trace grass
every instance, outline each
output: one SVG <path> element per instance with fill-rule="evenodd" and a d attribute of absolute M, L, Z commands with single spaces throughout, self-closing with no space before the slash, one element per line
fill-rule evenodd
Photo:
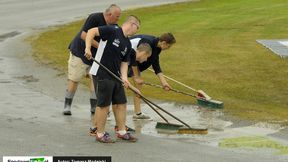
<path fill-rule="evenodd" d="M 244 137 L 230 138 L 222 139 L 219 143 L 219 147 L 226 148 L 260 148 L 267 149 L 267 148 L 271 149 L 275 149 L 279 152 L 275 152 L 275 154 L 280 155 L 287 155 L 288 153 L 288 146 L 283 145 L 278 142 L 273 140 L 266 137 L 258 136 L 242 136 Z"/>
<path fill-rule="evenodd" d="M 288 60 L 280 58 L 264 47 L 256 43 L 257 39 L 283 39 L 288 37 L 288 30 L 287 26 L 288 22 L 288 3 L 284 0 L 204 0 L 197 2 L 190 2 L 124 11 L 122 18 L 129 14 L 135 14 L 141 19 L 142 23 L 140 33 L 151 34 L 157 36 L 164 32 L 171 32 L 176 36 L 177 42 L 170 50 L 162 52 L 161 57 L 161 64 L 164 74 L 189 85 L 196 89 L 201 89 L 217 100 L 223 101 L 225 106 L 225 112 L 244 118 L 254 120 L 279 120 L 286 119 L 288 115 L 288 83 Z M 68 52 L 67 47 L 69 43 L 81 27 L 84 21 L 79 21 L 66 25 L 51 29 L 32 39 L 32 44 L 35 56 L 39 61 L 44 62 L 64 72 L 67 72 L 67 66 Z M 161 90 L 149 87 L 143 89 L 143 95 L 154 98 L 185 103 L 195 103 L 195 99 L 170 92 L 164 92 Z M 143 74 L 145 81 L 155 83 L 159 83 L 154 74 L 146 70 Z M 170 83 L 175 89 L 184 90 L 188 90 L 171 82 Z"/>

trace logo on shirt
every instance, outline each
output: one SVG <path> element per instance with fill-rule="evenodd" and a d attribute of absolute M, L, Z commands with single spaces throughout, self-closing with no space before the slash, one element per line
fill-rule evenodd
<path fill-rule="evenodd" d="M 124 51 L 121 51 L 121 53 L 124 57 L 127 52 L 127 47 L 125 47 Z"/>
<path fill-rule="evenodd" d="M 117 47 L 119 47 L 120 41 L 119 39 L 114 39 L 113 43 L 112 44 Z"/>

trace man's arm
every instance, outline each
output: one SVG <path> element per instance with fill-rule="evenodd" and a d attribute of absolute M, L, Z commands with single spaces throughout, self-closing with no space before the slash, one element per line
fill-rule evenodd
<path fill-rule="evenodd" d="M 85 31 L 82 31 L 81 35 L 81 39 L 86 42 L 86 38 L 87 34 Z M 98 48 L 99 44 L 94 38 L 92 41 L 92 46 L 96 48 Z"/>
<path fill-rule="evenodd" d="M 92 28 L 89 30 L 88 31 L 87 36 L 86 34 L 85 44 L 86 48 L 85 49 L 85 55 L 89 61 L 92 57 L 91 49 L 92 41 L 93 41 L 95 36 L 99 36 L 99 34 L 100 36 L 99 31 L 97 27 L 96 28 Z"/>
<path fill-rule="evenodd" d="M 140 73 L 138 67 L 139 66 L 132 66 L 133 76 L 132 77 L 134 81 L 138 84 L 143 84 L 144 81 L 143 80 L 140 75 Z"/>
<path fill-rule="evenodd" d="M 138 89 L 131 85 L 129 81 L 128 80 L 127 74 L 128 68 L 128 62 L 121 62 L 121 66 L 120 68 L 121 74 L 121 78 L 123 82 L 125 88 L 130 88 L 133 92 L 137 94 L 141 94 L 141 93 Z"/>
<path fill-rule="evenodd" d="M 152 63 L 152 66 L 156 75 L 157 75 L 162 85 L 163 89 L 168 91 L 173 88 L 171 88 L 171 87 L 166 80 L 163 74 L 161 69 L 159 59 L 159 55 L 156 60 Z"/>
<path fill-rule="evenodd" d="M 127 75 L 128 67 L 128 63 L 126 62 L 121 62 L 120 70 L 121 74 L 121 78 L 124 83 L 124 84 L 128 83 L 127 84 L 129 83 Z M 126 87 L 126 84 L 125 87 L 128 88 L 128 84 Z"/>
<path fill-rule="evenodd" d="M 158 73 L 157 75 L 163 87 L 163 89 L 167 90 L 168 91 L 173 88 L 171 88 L 171 87 L 166 80 L 162 72 Z"/>

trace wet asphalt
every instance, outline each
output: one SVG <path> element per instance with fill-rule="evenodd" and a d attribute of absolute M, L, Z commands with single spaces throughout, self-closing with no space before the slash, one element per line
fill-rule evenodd
<path fill-rule="evenodd" d="M 128 124 L 137 130 L 136 136 L 140 138 L 138 142 L 133 144 L 120 141 L 114 144 L 104 144 L 96 142 L 94 138 L 87 135 L 90 121 L 89 108 L 89 95 L 86 87 L 80 86 L 74 98 L 72 111 L 73 115 L 69 117 L 62 115 L 64 95 L 66 84 L 66 75 L 54 69 L 40 64 L 31 56 L 31 46 L 23 40 L 29 36 L 40 32 L 49 27 L 84 18 L 91 12 L 102 11 L 113 1 L 98 2 L 90 0 L 83 1 L 71 0 L 0 0 L 0 7 L 0 83 L 0 156 L 44 156 L 61 156 L 112 156 L 112 161 L 120 162 L 124 161 L 139 162 L 153 161 L 190 162 L 196 161 L 219 162 L 254 162 L 287 161 L 288 157 L 276 155 L 271 151 L 259 151 L 227 149 L 217 147 L 217 141 L 220 137 L 239 133 L 235 129 L 231 128 L 232 122 L 227 120 L 223 120 L 219 117 L 224 114 L 220 111 L 211 111 L 192 105 L 183 106 L 172 103 L 157 102 L 160 106 L 165 108 L 175 115 L 180 116 L 191 125 L 208 127 L 210 132 L 206 135 L 178 135 L 158 134 L 154 128 L 156 122 L 161 120 L 144 104 L 142 109 L 147 113 L 152 115 L 154 121 L 132 121 L 132 106 L 128 105 L 127 120 Z M 123 9 L 162 4 L 177 1 L 169 0 L 148 1 L 128 0 L 116 1 Z M 107 131 L 114 135 L 113 128 L 114 122 L 113 118 L 107 124 Z M 284 130 L 274 136 L 286 138 Z"/>

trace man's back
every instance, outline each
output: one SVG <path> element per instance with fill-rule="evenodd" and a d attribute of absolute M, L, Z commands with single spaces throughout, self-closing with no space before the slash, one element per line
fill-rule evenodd
<path fill-rule="evenodd" d="M 105 21 L 103 13 L 94 13 L 90 15 L 89 16 L 86 20 L 81 29 L 74 38 L 69 45 L 69 47 L 68 47 L 72 53 L 74 55 L 82 59 L 82 60 L 85 64 L 92 65 L 93 62 L 88 60 L 84 55 L 85 51 L 85 41 L 81 39 L 81 35 L 83 31 L 87 33 L 89 29 L 96 27 L 102 26 L 106 25 L 106 21 Z M 93 47 L 91 47 L 91 50 L 92 52 L 94 58 L 97 51 L 97 48 Z M 95 37 L 94 40 L 96 40 L 98 42 L 100 41 L 100 37 Z"/>

